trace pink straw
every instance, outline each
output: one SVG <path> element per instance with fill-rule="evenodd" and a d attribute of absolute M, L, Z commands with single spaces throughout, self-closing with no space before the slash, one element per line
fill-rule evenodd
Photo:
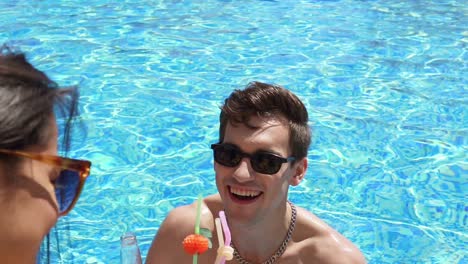
<path fill-rule="evenodd" d="M 220 211 L 219 214 L 223 229 L 225 238 L 225 246 L 230 246 L 231 240 L 231 235 L 227 222 L 224 211 Z"/>
<path fill-rule="evenodd" d="M 218 236 L 219 246 L 216 259 L 214 264 L 225 264 L 226 259 L 227 257 L 230 261 L 232 259 L 233 255 L 233 249 L 230 245 L 231 241 L 231 234 L 229 229 L 224 211 L 220 211 L 219 214 L 219 218 L 215 219 L 216 228 Z M 223 236 L 224 238 L 225 236 L 224 245 L 222 245 L 223 241 Z M 224 236 L 223 235 L 224 232 Z"/>

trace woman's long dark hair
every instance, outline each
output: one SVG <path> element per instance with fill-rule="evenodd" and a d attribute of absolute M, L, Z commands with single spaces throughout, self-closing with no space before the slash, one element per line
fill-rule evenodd
<path fill-rule="evenodd" d="M 70 148 L 73 119 L 78 115 L 78 87 L 71 87 L 61 88 L 44 73 L 30 64 L 22 52 L 14 52 L 11 47 L 3 45 L 0 49 L 0 149 L 17 150 L 23 150 L 31 146 L 41 146 L 47 143 L 50 135 L 47 134 L 47 128 L 50 124 L 50 119 L 54 113 L 60 120 L 62 134 L 61 151 L 67 153 Z M 44 261 L 50 264 L 50 233 L 44 241 L 37 259 L 38 262 Z M 16 158 L 0 154 L 0 159 L 8 166 L 14 169 Z M 58 251 L 60 251 L 57 232 L 54 228 Z M 8 179 L 14 182 L 14 178 Z"/>
<path fill-rule="evenodd" d="M 55 82 L 48 78 L 46 74 L 32 66 L 27 60 L 23 53 L 14 53 L 10 47 L 3 45 L 0 49 L 0 149 L 20 150 L 35 145 L 41 145 L 46 143 L 47 136 L 45 133 L 45 129 L 49 123 L 50 117 L 54 112 L 65 119 L 63 131 L 62 151 L 68 152 L 70 146 L 72 119 L 77 116 L 78 94 L 78 89 L 75 87 L 59 88 Z"/>

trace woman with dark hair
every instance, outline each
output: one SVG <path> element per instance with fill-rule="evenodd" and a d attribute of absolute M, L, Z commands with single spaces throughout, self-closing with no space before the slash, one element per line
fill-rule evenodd
<path fill-rule="evenodd" d="M 35 263 L 42 242 L 57 221 L 58 217 L 65 215 L 71 210 L 78 199 L 86 178 L 89 174 L 91 163 L 88 161 L 71 159 L 59 156 L 58 129 L 56 114 L 65 117 L 62 150 L 65 154 L 69 150 L 72 121 L 77 115 L 78 87 L 61 88 L 43 73 L 30 64 L 22 53 L 16 53 L 5 45 L 0 48 L 0 215 L 0 258 L 2 263 Z"/>

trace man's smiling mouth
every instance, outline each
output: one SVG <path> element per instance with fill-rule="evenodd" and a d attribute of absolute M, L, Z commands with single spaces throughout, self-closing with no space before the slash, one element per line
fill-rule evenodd
<path fill-rule="evenodd" d="M 248 190 L 234 187 L 229 186 L 228 188 L 230 193 L 234 198 L 244 201 L 249 201 L 254 200 L 259 197 L 262 193 L 261 191 L 252 190 Z"/>

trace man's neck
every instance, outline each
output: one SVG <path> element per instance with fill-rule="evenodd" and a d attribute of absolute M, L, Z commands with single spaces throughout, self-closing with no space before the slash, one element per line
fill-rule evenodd
<path fill-rule="evenodd" d="M 240 223 L 233 221 L 229 223 L 232 235 L 232 241 L 238 253 L 245 259 L 257 263 L 262 262 L 271 257 L 276 252 L 283 242 L 287 234 L 291 219 L 291 207 L 285 203 L 275 209 L 271 209 L 269 214 L 264 216 L 259 220 L 252 224 Z"/>

